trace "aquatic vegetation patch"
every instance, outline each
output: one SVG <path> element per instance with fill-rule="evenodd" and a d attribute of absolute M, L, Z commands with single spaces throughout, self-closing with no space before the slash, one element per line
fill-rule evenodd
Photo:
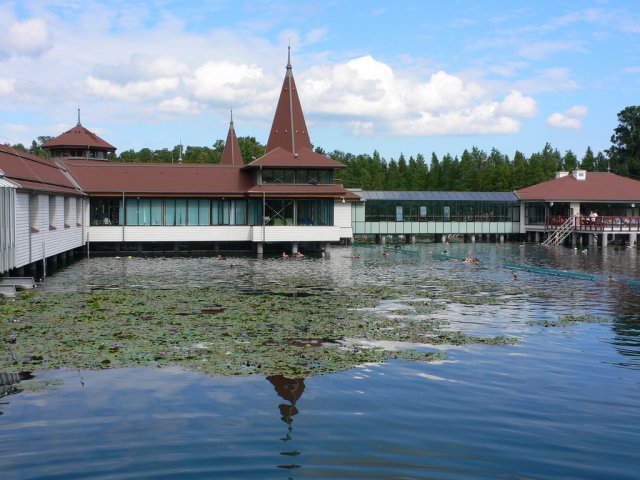
<path fill-rule="evenodd" d="M 21 390 L 25 392 L 36 393 L 53 390 L 58 390 L 62 388 L 65 382 L 61 379 L 53 378 L 55 379 L 37 380 L 34 379 L 22 381 L 19 386 Z"/>
<path fill-rule="evenodd" d="M 161 366 L 176 364 L 188 369 L 211 375 L 275 374 L 309 376 L 342 371 L 367 362 L 384 362 L 391 357 L 423 362 L 440 359 L 447 353 L 409 349 L 391 352 L 379 347 L 353 345 L 345 346 L 339 341 L 347 337 L 381 341 L 388 340 L 424 345 L 460 345 L 470 343 L 501 345 L 516 343 L 516 339 L 508 337 L 476 337 L 448 329 L 448 321 L 427 318 L 430 313 L 446 309 L 445 297 L 437 301 L 427 298 L 406 298 L 406 290 L 400 286 L 358 285 L 341 288 L 306 279 L 286 278 L 280 282 L 240 291 L 231 283 L 175 290 L 143 288 L 117 289 L 94 289 L 84 292 L 31 292 L 19 295 L 15 301 L 0 304 L 0 370 L 17 371 L 63 368 L 97 369 L 152 365 Z M 392 300 L 406 306 L 399 318 L 378 314 L 375 310 L 382 300 Z"/>
<path fill-rule="evenodd" d="M 592 315 L 581 315 L 577 316 L 571 315 L 564 315 L 555 320 L 551 320 L 531 321 L 526 323 L 530 325 L 548 327 L 557 327 L 574 326 L 586 323 L 608 323 L 612 320 L 603 317 Z"/>

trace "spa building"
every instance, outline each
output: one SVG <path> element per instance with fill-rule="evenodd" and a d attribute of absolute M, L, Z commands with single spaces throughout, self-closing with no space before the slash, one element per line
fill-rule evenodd
<path fill-rule="evenodd" d="M 349 190 L 335 181 L 335 172 L 344 165 L 313 150 L 289 59 L 264 155 L 246 164 L 242 157 L 232 116 L 220 164 L 154 163 L 120 163 L 107 160 L 117 149 L 83 126 L 79 115 L 75 127 L 42 145 L 48 153 L 47 159 L 0 145 L 0 275 L 21 275 L 39 265 L 46 271 L 47 263 L 57 263 L 79 251 L 167 253 L 186 251 L 247 251 L 262 255 L 266 250 L 295 253 L 300 249 L 328 252 L 332 244 L 343 244 L 365 236 L 382 243 L 397 236 L 414 243 L 418 235 L 433 235 L 438 241 L 454 236 L 471 242 L 521 240 L 607 245 L 610 241 L 623 241 L 633 246 L 637 240 L 640 199 L 640 182 L 609 173 L 575 172 L 558 174 L 558 178 L 514 192 L 385 192 Z M 593 211 L 598 213 L 597 219 L 588 216 Z"/>

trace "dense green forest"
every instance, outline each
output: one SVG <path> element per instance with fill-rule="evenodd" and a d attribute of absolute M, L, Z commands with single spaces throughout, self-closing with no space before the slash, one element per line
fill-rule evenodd
<path fill-rule="evenodd" d="M 336 173 L 336 179 L 348 188 L 361 188 L 365 190 L 422 190 L 445 191 L 512 191 L 553 178 L 556 171 L 563 170 L 570 171 L 577 167 L 592 171 L 609 171 L 640 180 L 640 106 L 629 106 L 618 114 L 618 124 L 611 138 L 611 149 L 595 154 L 589 146 L 580 158 L 570 150 L 562 153 L 547 143 L 540 151 L 528 157 L 517 151 L 512 159 L 495 148 L 488 152 L 476 148 L 466 149 L 458 156 L 447 154 L 440 158 L 433 152 L 428 159 L 422 154 L 406 158 L 401 153 L 398 158 L 385 159 L 375 151 L 371 154 L 355 154 L 338 151 L 326 152 L 320 147 L 315 148 L 316 152 L 326 155 L 346 166 Z M 171 149 L 152 150 L 145 147 L 138 151 L 128 150 L 111 157 L 112 161 L 133 162 L 176 162 L 180 155 L 185 163 L 219 163 L 224 149 L 224 140 L 217 140 L 211 147 L 175 146 Z M 264 154 L 265 147 L 253 137 L 238 137 L 244 161 L 248 163 Z M 42 136 L 33 141 L 30 149 L 20 144 L 13 147 L 45 156 L 41 145 L 53 137 Z"/>

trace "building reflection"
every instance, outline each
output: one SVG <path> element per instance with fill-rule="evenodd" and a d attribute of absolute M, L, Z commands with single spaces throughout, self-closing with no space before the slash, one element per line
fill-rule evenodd
<path fill-rule="evenodd" d="M 274 387 L 276 392 L 286 403 L 279 404 L 279 408 L 281 419 L 287 426 L 287 434 L 280 439 L 284 442 L 292 441 L 293 421 L 293 417 L 299 413 L 297 406 L 297 402 L 301 397 L 305 389 L 305 378 L 289 378 L 282 375 L 271 375 L 266 378 Z M 302 453 L 296 450 L 280 451 L 280 454 L 289 457 L 296 457 Z M 286 463 L 288 464 L 278 465 L 279 468 L 290 469 L 296 469 L 302 466 L 295 463 Z"/>
<path fill-rule="evenodd" d="M 27 372 L 18 373 L 4 372 L 0 372 L 0 400 L 7 396 L 16 394 L 24 391 L 17 386 L 17 384 L 24 380 L 32 379 L 34 376 Z M 0 406 L 9 404 L 7 402 L 0 402 Z M 0 416 L 4 413 L 0 408 Z"/>

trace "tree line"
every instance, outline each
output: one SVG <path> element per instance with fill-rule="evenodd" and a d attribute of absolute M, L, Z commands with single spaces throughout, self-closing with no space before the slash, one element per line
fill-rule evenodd
<path fill-rule="evenodd" d="M 612 147 L 596 155 L 589 146 L 580 159 L 571 149 L 562 153 L 547 143 L 540 151 L 527 156 L 518 151 L 510 158 L 495 148 L 487 152 L 476 147 L 464 150 L 460 156 L 445 155 L 440 158 L 433 152 L 428 160 L 421 154 L 407 158 L 402 154 L 396 159 L 384 159 L 376 150 L 371 154 L 354 154 L 335 150 L 327 153 L 319 146 L 314 150 L 341 163 L 346 167 L 336 172 L 336 180 L 348 188 L 360 188 L 364 190 L 447 191 L 512 191 L 554 178 L 558 170 L 571 171 L 576 168 L 599 172 L 611 171 L 620 175 L 640 179 L 640 106 L 629 106 L 618 114 L 618 124 L 611 138 Z M 177 145 L 170 149 L 156 149 L 127 150 L 110 156 L 109 160 L 124 162 L 177 162 L 180 157 L 184 163 L 219 163 L 224 149 L 225 140 L 217 140 L 211 147 L 186 146 Z M 238 137 L 243 160 L 247 164 L 264 154 L 266 148 L 253 137 Z M 33 141 L 30 149 L 20 144 L 12 147 L 38 155 L 47 156 L 41 145 L 53 137 L 42 136 Z"/>

